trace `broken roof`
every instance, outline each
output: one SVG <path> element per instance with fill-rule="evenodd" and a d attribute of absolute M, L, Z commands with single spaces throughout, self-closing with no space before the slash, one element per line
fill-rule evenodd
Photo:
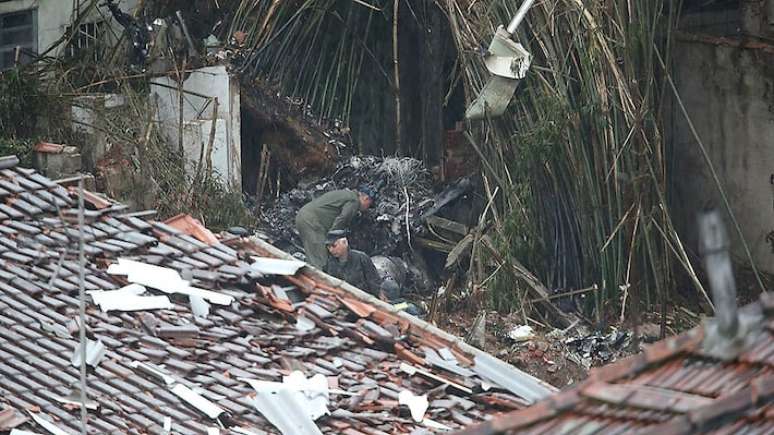
<path fill-rule="evenodd" d="M 745 337 L 744 344 L 736 355 L 720 359 L 712 349 L 713 340 L 718 340 L 705 325 L 648 346 L 644 352 L 604 367 L 593 369 L 585 381 L 528 407 L 467 428 L 462 433 L 470 435 L 499 433 L 560 434 L 592 433 L 619 434 L 639 433 L 659 435 L 686 434 L 753 434 L 774 432 L 774 314 L 774 298 L 764 293 L 759 302 L 743 308 L 740 313 L 756 326 Z"/>
<path fill-rule="evenodd" d="M 277 382 L 303 374 L 302 379 L 323 375 L 331 392 L 327 405 L 331 413 L 314 422 L 324 433 L 391 433 L 447 427 L 459 429 L 501 412 L 518 409 L 553 392 L 553 388 L 415 318 L 399 312 L 363 292 L 306 266 L 293 276 L 264 274 L 249 266 L 255 257 L 289 258 L 263 241 L 235 237 L 217 241 L 194 219 L 177 216 L 170 224 L 142 219 L 140 214 L 127 214 L 124 206 L 95 195 L 86 195 L 85 233 L 87 310 L 89 433 L 202 433 L 221 424 L 227 433 L 264 433 L 305 418 L 301 409 L 261 399 L 255 381 Z M 8 157 L 0 160 L 0 431 L 15 428 L 41 431 L 46 424 L 74 434 L 80 428 L 78 355 L 78 287 L 76 193 L 31 170 L 17 167 L 18 159 Z M 429 400 L 421 424 L 399 405 L 399 394 L 405 390 Z M 299 396 L 279 391 L 277 401 L 299 401 Z"/>

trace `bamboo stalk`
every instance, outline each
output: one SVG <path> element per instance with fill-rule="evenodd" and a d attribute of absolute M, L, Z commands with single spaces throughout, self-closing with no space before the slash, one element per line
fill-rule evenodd
<path fill-rule="evenodd" d="M 393 13 L 392 34 L 393 56 L 393 89 L 395 100 L 395 142 L 397 154 L 401 156 L 406 155 L 401 139 L 401 109 L 400 86 L 399 50 L 398 39 L 398 24 L 400 0 L 393 0 Z"/>

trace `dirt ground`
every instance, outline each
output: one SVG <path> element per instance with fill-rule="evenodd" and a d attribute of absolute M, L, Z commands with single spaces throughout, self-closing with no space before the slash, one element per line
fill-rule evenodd
<path fill-rule="evenodd" d="M 610 355 L 603 359 L 597 354 L 585 358 L 582 351 L 572 344 L 572 340 L 582 338 L 577 332 L 569 331 L 565 334 L 558 330 L 535 326 L 533 338 L 523 341 L 516 341 L 508 336 L 509 331 L 523 323 L 521 316 L 514 314 L 504 316 L 494 312 L 487 312 L 485 341 L 484 350 L 524 371 L 545 381 L 558 388 L 564 388 L 588 377 L 588 369 L 584 363 L 592 367 L 602 366 L 641 351 L 642 347 L 646 344 L 660 339 L 660 315 L 656 313 L 647 313 L 643 315 L 643 323 L 638 327 L 637 335 L 641 340 L 634 340 L 634 330 L 612 326 L 603 331 L 597 331 L 585 335 L 604 336 L 614 334 L 629 334 L 629 339 L 621 341 L 620 347 L 611 347 Z M 677 307 L 668 312 L 666 318 L 666 335 L 674 335 L 696 326 L 700 320 L 699 315 L 686 309 Z M 476 316 L 461 311 L 439 316 L 438 326 L 456 335 L 463 337 L 471 330 Z"/>

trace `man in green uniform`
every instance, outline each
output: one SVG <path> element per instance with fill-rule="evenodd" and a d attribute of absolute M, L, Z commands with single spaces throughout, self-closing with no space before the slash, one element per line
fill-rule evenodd
<path fill-rule="evenodd" d="M 328 252 L 327 261 L 323 270 L 330 275 L 343 280 L 377 297 L 385 297 L 382 293 L 382 281 L 372 261 L 368 255 L 360 251 L 349 248 L 346 232 L 342 230 L 329 231 L 325 242 Z"/>
<path fill-rule="evenodd" d="M 299 211 L 295 219 L 296 227 L 303 244 L 308 263 L 314 267 L 321 268 L 325 265 L 328 254 L 325 244 L 327 232 L 334 230 L 347 230 L 351 222 L 356 215 L 358 211 L 363 211 L 370 207 L 374 199 L 375 193 L 371 188 L 364 186 L 355 191 L 347 189 L 331 191 L 304 205 Z"/>

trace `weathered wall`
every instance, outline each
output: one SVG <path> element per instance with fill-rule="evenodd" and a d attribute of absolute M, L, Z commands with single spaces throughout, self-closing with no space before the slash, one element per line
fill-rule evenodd
<path fill-rule="evenodd" d="M 184 152 L 190 170 L 196 167 L 202 147 L 208 145 L 214 112 L 214 98 L 218 101 L 217 117 L 212 156 L 212 165 L 223 181 L 233 188 L 241 189 L 241 141 L 240 90 L 238 81 L 229 76 L 225 66 L 204 67 L 192 73 L 184 80 L 183 87 Z M 165 134 L 173 146 L 179 143 L 179 102 L 178 83 L 171 77 L 162 77 L 151 80 L 151 97 L 155 99 L 158 106 L 157 116 Z"/>
<path fill-rule="evenodd" d="M 12 0 L 10 1 L 0 2 L 0 14 L 31 9 L 37 9 L 36 15 L 38 34 L 38 52 L 42 53 L 62 37 L 66 28 L 70 23 L 73 13 L 73 2 L 66 0 Z M 92 22 L 102 20 L 103 16 L 108 17 L 118 33 L 121 34 L 122 30 L 120 26 L 112 20 L 110 13 L 106 8 L 99 11 L 94 9 L 84 22 Z M 133 11 L 137 4 L 137 0 L 122 0 L 119 6 L 125 11 Z"/>
<path fill-rule="evenodd" d="M 676 83 L 693 122 L 708 152 L 752 252 L 755 263 L 763 270 L 774 273 L 774 239 L 769 239 L 774 230 L 774 47 L 763 43 L 749 43 L 749 48 L 742 48 L 732 41 L 682 36 L 675 47 L 673 64 Z M 672 208 L 676 215 L 681 232 L 691 248 L 696 248 L 696 213 L 705 207 L 724 208 L 721 198 L 698 146 L 677 105 L 671 108 L 672 174 Z M 744 251 L 739 239 L 733 234 L 732 251 L 736 257 L 744 258 Z M 729 231 L 733 233 L 731 221 L 726 219 Z"/>

